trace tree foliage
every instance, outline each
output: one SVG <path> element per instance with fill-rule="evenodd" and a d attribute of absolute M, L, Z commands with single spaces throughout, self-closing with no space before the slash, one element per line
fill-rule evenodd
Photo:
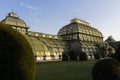
<path fill-rule="evenodd" d="M 119 75 L 120 71 L 120 64 L 117 60 L 111 59 L 103 59 L 101 60 L 100 60 L 94 64 L 92 71 L 92 76 L 93 80 L 120 80 L 120 73 Z"/>
<path fill-rule="evenodd" d="M 81 52 L 80 55 L 80 60 L 88 60 L 88 56 L 86 52 Z"/>
<path fill-rule="evenodd" d="M 115 54 L 111 55 L 111 57 L 119 61 L 120 63 L 120 43 L 118 47 L 116 50 Z"/>
<path fill-rule="evenodd" d="M 11 28 L 11 27 L 4 24 L 0 23 L 0 80 L 35 80 L 35 62 L 34 57 L 31 46 L 29 44 L 25 38 L 17 31 Z"/>

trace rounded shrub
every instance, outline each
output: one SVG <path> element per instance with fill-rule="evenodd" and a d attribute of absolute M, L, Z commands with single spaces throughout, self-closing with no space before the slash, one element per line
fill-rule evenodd
<path fill-rule="evenodd" d="M 119 61 L 120 63 L 120 43 L 116 49 L 116 50 L 115 54 L 112 54 L 111 57 Z"/>
<path fill-rule="evenodd" d="M 35 61 L 31 46 L 29 44 L 25 38 L 20 33 L 9 26 L 4 24 L 0 23 L 0 80 L 35 80 Z"/>
<path fill-rule="evenodd" d="M 120 63 L 117 61 L 113 59 L 104 59 L 97 61 L 94 65 L 92 69 L 92 76 L 93 80 L 120 80 Z"/>
<path fill-rule="evenodd" d="M 85 61 L 83 60 L 88 60 L 88 56 L 86 52 L 81 52 L 80 55 L 80 60 Z"/>
<path fill-rule="evenodd" d="M 99 53 L 95 53 L 97 54 L 94 54 L 95 59 L 100 59 L 101 57 Z"/>

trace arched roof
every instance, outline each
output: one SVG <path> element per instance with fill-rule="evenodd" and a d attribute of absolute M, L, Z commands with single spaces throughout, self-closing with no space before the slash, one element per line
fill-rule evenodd
<path fill-rule="evenodd" d="M 63 52 L 63 48 L 65 45 L 65 43 L 58 39 L 47 38 L 39 37 L 28 35 L 24 35 L 24 36 L 28 41 L 32 48 L 35 56 L 36 55 L 42 56 L 48 53 L 50 53 L 51 56 L 53 54 L 51 53 L 58 52 Z M 38 50 L 39 53 L 37 53 Z"/>
<path fill-rule="evenodd" d="M 63 35 L 70 34 L 79 33 L 91 35 L 101 37 L 103 37 L 102 33 L 98 30 L 97 29 L 90 26 L 88 22 L 75 18 L 76 19 L 71 20 L 71 23 L 63 27 L 59 30 L 58 35 Z"/>

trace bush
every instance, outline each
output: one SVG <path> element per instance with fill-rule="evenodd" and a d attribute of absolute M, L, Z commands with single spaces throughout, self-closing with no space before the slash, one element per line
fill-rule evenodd
<path fill-rule="evenodd" d="M 68 57 L 67 53 L 64 52 L 62 55 L 62 61 L 68 61 L 69 60 Z"/>
<path fill-rule="evenodd" d="M 111 55 L 111 57 L 119 61 L 120 63 L 120 43 L 118 47 L 116 50 L 115 54 Z"/>
<path fill-rule="evenodd" d="M 73 51 L 71 51 L 68 53 L 70 57 L 70 60 L 77 60 L 77 56 L 75 51 L 71 50 Z"/>
<path fill-rule="evenodd" d="M 17 31 L 11 28 L 11 27 L 4 24 L 0 23 L 0 80 L 35 80 L 35 61 L 31 46 L 29 44 L 23 36 Z"/>
<path fill-rule="evenodd" d="M 84 61 L 82 60 L 88 60 L 88 56 L 86 52 L 81 52 L 80 55 L 80 60 Z"/>
<path fill-rule="evenodd" d="M 92 76 L 93 80 L 120 80 L 120 63 L 117 61 L 113 59 L 101 59 L 103 60 L 99 60 L 98 63 L 97 61 L 93 67 L 92 72 Z"/>
<path fill-rule="evenodd" d="M 95 59 L 100 59 L 101 57 L 99 53 L 95 53 L 94 55 Z"/>

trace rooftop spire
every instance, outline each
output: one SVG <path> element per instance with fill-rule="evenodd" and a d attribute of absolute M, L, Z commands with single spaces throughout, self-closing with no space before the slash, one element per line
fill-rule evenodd
<path fill-rule="evenodd" d="M 83 20 L 76 18 L 75 18 L 71 20 L 71 23 L 75 22 L 86 25 L 89 25 L 89 23 Z"/>
<path fill-rule="evenodd" d="M 11 12 L 7 15 L 13 17 L 18 17 L 16 13 L 13 12 L 13 9 L 12 12 Z"/>

